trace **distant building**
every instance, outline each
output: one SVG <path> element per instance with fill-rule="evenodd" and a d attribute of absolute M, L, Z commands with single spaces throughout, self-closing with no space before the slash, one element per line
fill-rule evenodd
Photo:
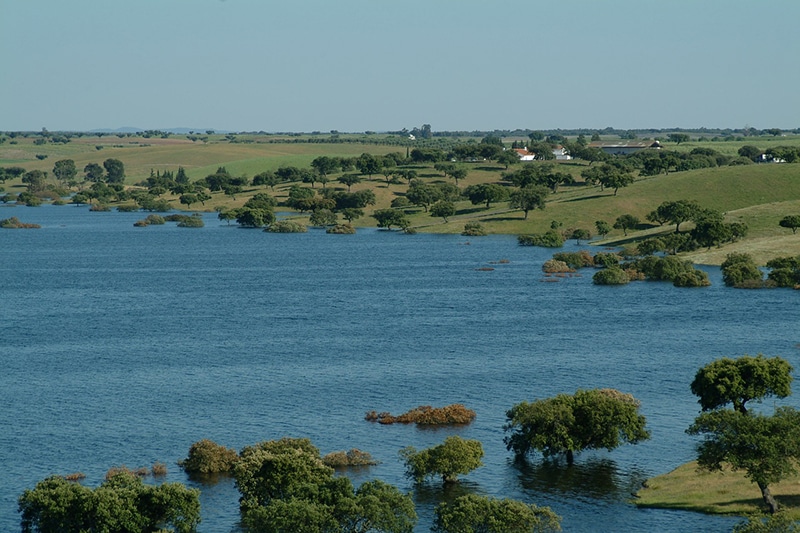
<path fill-rule="evenodd" d="M 558 144 L 552 151 L 553 155 L 554 155 L 556 160 L 570 160 L 573 158 L 564 147 Z"/>
<path fill-rule="evenodd" d="M 518 148 L 513 150 L 519 155 L 521 161 L 531 161 L 535 160 L 536 155 L 532 152 L 528 152 L 527 148 Z"/>
<path fill-rule="evenodd" d="M 603 141 L 590 142 L 589 147 L 601 149 L 604 152 L 611 155 L 626 155 L 650 148 L 653 149 L 660 149 L 662 145 L 657 141 L 617 141 L 613 142 Z"/>

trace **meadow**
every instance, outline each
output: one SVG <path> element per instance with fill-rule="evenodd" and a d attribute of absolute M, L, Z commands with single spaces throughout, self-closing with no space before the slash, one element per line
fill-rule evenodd
<path fill-rule="evenodd" d="M 731 251 L 748 251 L 762 264 L 772 257 L 800 254 L 800 237 L 777 224 L 785 215 L 800 214 L 800 164 L 770 163 L 709 168 L 643 177 L 617 193 L 586 185 L 580 175 L 590 164 L 582 160 L 558 161 L 558 170 L 572 175 L 577 183 L 560 187 L 558 192 L 549 196 L 545 210 L 531 211 L 526 220 L 521 210 L 510 209 L 506 201 L 487 207 L 463 200 L 456 203 L 456 214 L 446 221 L 433 217 L 421 207 L 413 206 L 405 209 L 415 231 L 454 234 L 462 232 L 465 222 L 479 222 L 492 234 L 524 234 L 545 232 L 554 224 L 562 229 L 583 228 L 595 234 L 595 221 L 602 220 L 612 224 L 619 215 L 632 214 L 643 222 L 626 236 L 616 229 L 599 244 L 621 245 L 656 234 L 673 232 L 674 227 L 645 223 L 645 215 L 664 201 L 686 199 L 725 213 L 726 222 L 745 222 L 750 230 L 744 240 L 686 254 L 696 263 L 720 264 Z M 382 155 L 397 151 L 405 155 L 416 146 L 451 147 L 457 143 L 480 142 L 479 138 L 436 138 L 425 141 L 410 141 L 402 136 L 379 134 L 257 135 L 188 135 L 152 136 L 84 134 L 65 144 L 34 144 L 39 135 L 19 136 L 0 144 L 0 166 L 22 166 L 26 171 L 37 169 L 52 174 L 53 164 L 60 159 L 73 159 L 81 177 L 83 166 L 115 157 L 125 164 L 126 186 L 136 187 L 153 172 L 174 171 L 183 166 L 191 181 L 199 180 L 224 166 L 231 175 L 248 177 L 284 166 L 308 167 L 317 156 L 356 157 L 363 153 Z M 749 143 L 764 150 L 776 146 L 800 146 L 800 136 L 761 136 L 753 138 L 723 141 L 699 140 L 678 144 L 663 142 L 664 149 L 686 152 L 698 147 L 712 148 L 722 154 L 735 155 L 740 147 Z M 369 216 L 375 209 L 388 208 L 392 200 L 405 194 L 408 186 L 405 180 L 390 184 L 381 173 L 354 185 L 351 190 L 372 189 L 377 201 L 355 225 L 374 226 L 376 221 Z M 206 211 L 240 206 L 258 192 L 267 192 L 284 201 L 293 183 L 282 183 L 273 190 L 266 187 L 249 187 L 232 197 L 216 191 L 204 206 L 193 205 Z M 505 166 L 489 161 L 461 163 L 469 172 L 457 185 L 462 188 L 479 183 L 500 183 Z M 430 183 L 455 182 L 428 164 L 411 165 L 421 179 Z M 7 193 L 23 192 L 24 186 L 18 178 L 2 185 Z M 341 173 L 330 174 L 326 188 L 347 189 L 336 181 Z M 175 196 L 166 195 L 176 209 L 184 208 Z M 296 221 L 307 222 L 308 215 L 297 214 Z"/>

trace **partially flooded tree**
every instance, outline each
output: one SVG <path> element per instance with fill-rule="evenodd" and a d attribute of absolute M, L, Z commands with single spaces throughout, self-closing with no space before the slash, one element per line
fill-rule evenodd
<path fill-rule="evenodd" d="M 568 464 L 574 464 L 574 453 L 585 450 L 605 448 L 610 451 L 625 443 L 635 444 L 651 437 L 646 427 L 646 418 L 639 413 L 640 402 L 631 395 L 612 389 L 594 389 L 590 390 L 578 390 L 574 395 L 560 394 L 555 397 L 517 404 L 506 413 L 507 421 L 504 430 L 512 432 L 504 440 L 508 449 L 521 458 L 534 451 L 539 451 L 546 457 L 565 455 Z"/>
<path fill-rule="evenodd" d="M 457 482 L 457 475 L 466 474 L 481 466 L 484 452 L 480 441 L 463 439 L 455 435 L 446 438 L 443 444 L 419 451 L 412 446 L 401 449 L 400 454 L 406 463 L 407 475 L 419 483 L 423 482 L 426 478 L 440 476 L 444 484 Z"/>

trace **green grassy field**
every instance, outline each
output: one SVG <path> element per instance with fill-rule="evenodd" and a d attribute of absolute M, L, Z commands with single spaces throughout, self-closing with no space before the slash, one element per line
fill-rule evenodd
<path fill-rule="evenodd" d="M 645 222 L 645 215 L 664 201 L 684 199 L 697 201 L 701 206 L 725 212 L 727 221 L 743 221 L 750 227 L 747 239 L 715 249 L 695 252 L 686 256 L 698 263 L 719 264 L 731 250 L 751 252 L 760 263 L 779 255 L 800 255 L 800 236 L 778 226 L 778 221 L 787 214 L 800 214 L 800 164 L 767 164 L 710 168 L 637 179 L 631 186 L 619 190 L 618 194 L 583 184 L 579 174 L 589 165 L 581 161 L 559 162 L 560 170 L 571 174 L 578 179 L 577 185 L 563 186 L 549 198 L 545 210 L 530 211 L 527 221 L 520 210 L 510 210 L 506 201 L 487 209 L 464 200 L 457 203 L 457 214 L 446 223 L 417 207 L 408 210 L 414 228 L 421 232 L 461 233 L 465 222 L 479 221 L 492 233 L 518 234 L 545 232 L 555 220 L 563 228 L 583 228 L 595 233 L 595 221 L 603 220 L 611 224 L 621 214 L 633 214 L 644 223 L 624 239 L 621 231 L 615 229 L 603 243 L 614 244 L 632 241 L 654 234 L 674 231 L 673 227 L 654 226 Z M 250 176 L 282 166 L 307 167 L 319 155 L 354 157 L 366 152 L 378 155 L 394 152 L 407 152 L 395 136 L 359 134 L 344 136 L 350 143 L 297 143 L 314 136 L 238 135 L 234 144 L 221 135 L 211 135 L 206 142 L 189 140 L 185 135 L 174 135 L 164 139 L 107 135 L 75 138 L 67 144 L 34 145 L 34 137 L 8 140 L 0 146 L 0 166 L 20 166 L 28 170 L 38 169 L 52 173 L 53 164 L 60 159 L 73 158 L 81 176 L 83 166 L 110 158 L 120 159 L 125 164 L 126 184 L 132 186 L 146 179 L 152 171 L 176 170 L 183 166 L 191 180 L 201 179 L 223 165 L 233 176 Z M 734 154 L 743 144 L 753 144 L 763 149 L 778 145 L 800 146 L 800 136 L 780 137 L 763 136 L 740 141 L 695 141 L 676 145 L 665 142 L 665 149 L 688 151 L 697 146 L 709 147 L 726 154 Z M 380 173 L 353 187 L 353 191 L 368 188 L 376 192 L 376 209 L 388 207 L 391 200 L 405 193 L 407 184 L 387 184 Z M 469 170 L 467 178 L 459 181 L 459 187 L 485 182 L 500 183 L 503 166 L 488 161 L 463 164 Z M 290 184 L 281 184 L 274 191 L 252 186 L 234 199 L 215 192 L 203 209 L 241 205 L 253 194 L 267 190 L 280 200 L 285 198 Z M 422 179 L 429 182 L 453 181 L 433 169 L 431 165 L 416 169 Z M 2 185 L 8 193 L 20 192 L 25 189 L 19 179 Z M 344 190 L 336 181 L 340 173 L 331 175 L 327 186 Z M 375 220 L 368 216 L 357 220 L 358 225 L 374 225 Z M 177 208 L 177 197 L 168 197 Z M 37 159 L 36 154 L 48 156 L 43 160 Z"/>
<path fill-rule="evenodd" d="M 648 480 L 645 487 L 638 492 L 634 503 L 641 507 L 687 510 L 710 514 L 745 515 L 764 512 L 766 508 L 757 485 L 746 478 L 743 473 L 725 469 L 721 472 L 698 471 L 696 462 L 690 462 L 679 467 L 671 472 Z M 796 476 L 770 486 L 770 490 L 779 504 L 795 520 L 800 519 L 800 476 Z"/>

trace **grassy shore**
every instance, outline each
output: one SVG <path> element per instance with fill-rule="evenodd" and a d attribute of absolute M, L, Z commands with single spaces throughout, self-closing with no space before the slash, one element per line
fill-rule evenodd
<path fill-rule="evenodd" d="M 579 228 L 595 233 L 595 221 L 602 220 L 612 225 L 618 216 L 629 213 L 643 222 L 626 236 L 616 229 L 600 245 L 630 244 L 649 236 L 674 232 L 674 227 L 652 225 L 645 221 L 645 215 L 664 201 L 686 199 L 723 212 L 728 222 L 745 222 L 750 230 L 747 237 L 739 242 L 686 254 L 687 258 L 698 264 L 719 264 L 733 251 L 751 253 L 760 265 L 774 257 L 800 254 L 800 236 L 778 226 L 778 220 L 789 214 L 800 214 L 800 164 L 769 164 L 721 167 L 643 177 L 614 195 L 612 191 L 586 186 L 579 175 L 589 164 L 581 161 L 557 162 L 560 171 L 572 174 L 576 179 L 576 185 L 564 186 L 549 197 L 545 210 L 531 211 L 526 219 L 521 211 L 510 209 L 506 201 L 487 207 L 462 200 L 456 204 L 457 213 L 446 221 L 432 217 L 423 208 L 413 207 L 406 210 L 416 231 L 455 234 L 462 232 L 465 222 L 480 222 L 490 233 L 525 234 L 545 232 L 556 222 L 562 229 Z M 60 159 L 73 158 L 81 176 L 83 167 L 89 163 L 100 163 L 109 158 L 121 159 L 125 166 L 127 186 L 134 186 L 142 182 L 154 171 L 176 170 L 183 166 L 192 181 L 201 179 L 223 165 L 232 175 L 248 177 L 283 166 L 308 167 L 317 156 L 355 157 L 365 152 L 377 155 L 406 151 L 409 147 L 388 136 L 359 134 L 346 136 L 347 142 L 296 142 L 314 140 L 314 136 L 239 135 L 234 142 L 222 135 L 205 136 L 206 140 L 190 140 L 192 136 L 174 135 L 167 138 L 103 135 L 86 135 L 65 144 L 34 145 L 35 137 L 11 139 L 0 146 L 0 166 L 20 166 L 28 170 L 36 169 L 52 173 L 53 164 Z M 360 226 L 374 226 L 375 221 L 369 216 L 373 210 L 389 207 L 392 200 L 406 193 L 407 183 L 389 183 L 379 173 L 354 186 L 351 190 L 370 189 L 375 193 L 377 201 L 356 224 Z M 800 136 L 775 138 L 765 137 L 743 141 L 712 142 L 708 141 L 667 145 L 665 149 L 688 151 L 699 145 L 733 155 L 743 144 L 753 144 L 763 149 L 771 146 L 800 144 Z M 239 206 L 256 193 L 267 192 L 282 200 L 287 197 L 291 182 L 274 188 L 249 187 L 233 198 L 218 192 L 204 206 L 192 205 L 193 209 L 210 210 Z M 462 163 L 469 173 L 458 185 L 462 188 L 476 183 L 500 183 L 505 167 L 492 162 Z M 415 169 L 422 180 L 431 183 L 455 181 L 427 165 L 416 165 Z M 26 189 L 18 178 L 0 185 L 13 195 Z M 342 173 L 329 176 L 328 188 L 346 190 L 336 180 Z M 182 208 L 176 196 L 165 195 L 175 208 Z M 297 220 L 302 223 L 308 217 L 299 213 Z M 680 230 L 691 230 L 691 224 L 684 224 Z"/>
<path fill-rule="evenodd" d="M 668 473 L 649 479 L 641 490 L 637 494 L 634 502 L 637 506 L 655 508 L 686 510 L 711 514 L 734 515 L 748 515 L 767 511 L 758 486 L 745 477 L 744 473 L 725 469 L 721 472 L 710 472 L 697 469 L 697 463 L 693 461 L 683 465 Z M 796 476 L 770 486 L 771 491 L 781 507 L 794 519 L 800 519 L 800 476 Z"/>

